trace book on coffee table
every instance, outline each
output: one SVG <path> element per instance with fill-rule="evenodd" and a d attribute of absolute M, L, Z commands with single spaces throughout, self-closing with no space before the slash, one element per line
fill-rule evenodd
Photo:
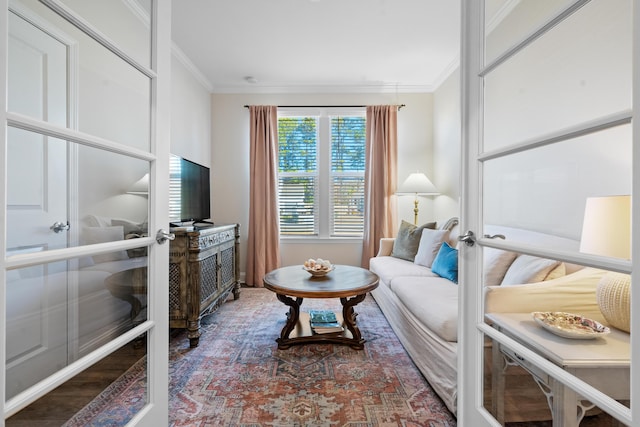
<path fill-rule="evenodd" d="M 311 327 L 313 332 L 318 334 L 331 333 L 339 333 L 344 330 L 342 326 L 338 321 L 336 315 L 333 311 L 325 310 L 310 310 L 309 313 Z"/>

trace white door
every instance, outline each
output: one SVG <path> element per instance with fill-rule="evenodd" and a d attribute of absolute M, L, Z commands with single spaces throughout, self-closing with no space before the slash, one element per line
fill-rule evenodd
<path fill-rule="evenodd" d="M 639 101 L 638 38 L 640 2 L 632 0 L 601 1 L 512 2 L 464 0 L 463 5 L 463 40 L 461 74 L 463 137 L 461 230 L 468 231 L 467 244 L 460 243 L 460 312 L 458 424 L 465 426 L 503 425 L 510 406 L 512 416 L 536 416 L 526 409 L 536 401 L 554 418 L 553 426 L 577 426 L 592 407 L 604 411 L 599 417 L 616 419 L 628 425 L 637 425 L 640 413 L 635 382 L 631 382 L 632 365 L 638 366 L 638 321 L 629 333 L 613 326 L 596 298 L 596 289 L 614 271 L 626 277 L 638 266 L 624 237 L 638 235 L 633 229 L 612 241 L 609 226 L 632 222 L 622 216 L 601 217 L 594 232 L 600 239 L 596 252 L 589 248 L 591 200 L 630 195 L 634 212 L 638 212 L 638 171 L 632 167 L 638 161 L 640 140 L 634 125 L 633 105 Z M 572 339 L 548 332 L 532 320 L 532 311 L 567 311 L 610 326 L 612 341 L 599 337 L 592 340 Z M 526 364 L 517 382 L 504 386 L 503 379 Z M 610 242 L 625 255 L 606 252 Z M 490 284 L 492 277 L 501 267 L 501 280 Z M 533 386 L 523 393 L 523 383 L 534 379 Z M 554 266 L 545 271 L 532 265 Z M 507 262 L 507 253 L 519 254 Z M 494 238 L 497 230 L 506 238 Z"/>
<path fill-rule="evenodd" d="M 129 425 L 166 425 L 168 417 L 168 245 L 156 240 L 156 231 L 168 227 L 168 177 L 170 121 L 170 2 L 137 1 L 136 8 L 119 1 L 105 4 L 110 13 L 76 0 L 57 1 L 1 0 L 0 21 L 11 24 L 0 35 L 0 46 L 9 46 L 8 55 L 0 55 L 0 75 L 7 82 L 0 87 L 0 99 L 8 99 L 7 108 L 2 112 L 0 197 L 3 202 L 3 225 L 0 229 L 1 276 L 0 311 L 1 324 L 0 359 L 5 366 L 0 372 L 0 392 L 4 420 L 113 352 L 144 337 L 146 386 L 138 407 L 129 416 Z M 126 190 L 148 172 L 151 182 L 146 196 L 128 194 Z M 134 227 L 142 230 L 147 237 L 131 240 L 124 239 Z M 80 344 L 87 350 L 77 354 L 71 351 Z M 140 302 L 134 313 L 131 296 Z M 69 42 L 77 44 L 77 50 L 72 49 Z"/>
<path fill-rule="evenodd" d="M 12 255 L 66 247 L 68 234 L 66 230 L 67 218 L 66 142 L 14 128 L 8 128 L 7 167 L 7 255 Z M 8 276 L 7 288 L 7 396 L 11 397 L 49 375 L 67 363 L 67 289 L 66 262 L 46 266 L 31 267 L 32 278 L 20 280 L 18 271 Z M 67 124 L 67 49 L 63 44 L 15 13 L 10 13 L 8 110 L 63 126 Z M 57 232 L 48 227 L 57 222 L 62 223 Z M 23 276 L 29 273 L 24 269 Z"/>

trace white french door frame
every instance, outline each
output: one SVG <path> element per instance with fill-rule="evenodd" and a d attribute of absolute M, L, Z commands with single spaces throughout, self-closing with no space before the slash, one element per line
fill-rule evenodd
<path fill-rule="evenodd" d="M 519 252 L 629 274 L 640 270 L 640 234 L 637 227 L 632 227 L 632 261 L 614 260 L 592 256 L 553 250 L 537 250 L 520 245 L 478 238 L 474 247 L 460 246 L 460 271 L 461 297 L 459 301 L 460 319 L 458 373 L 459 390 L 458 401 L 458 421 L 461 426 L 496 426 L 500 425 L 484 407 L 483 396 L 483 354 L 484 338 L 488 337 L 513 350 L 627 425 L 635 425 L 640 418 L 640 383 L 631 380 L 631 406 L 628 408 L 484 323 L 484 299 L 482 287 L 471 285 L 482 282 L 481 250 L 483 246 Z M 483 224 L 483 163 L 488 160 L 502 157 L 609 128 L 636 122 L 638 118 L 637 109 L 623 111 L 573 126 L 555 133 L 490 152 L 482 152 L 483 126 L 483 77 L 495 67 L 555 25 L 561 25 L 561 21 L 590 0 L 575 1 L 551 20 L 488 66 L 484 65 L 484 1 L 462 0 L 461 98 L 462 104 L 462 176 L 461 231 L 472 230 L 477 235 L 481 235 Z M 640 105 L 640 43 L 633 43 L 633 83 L 632 106 Z M 631 373 L 640 363 L 640 322 L 632 314 L 631 349 Z M 632 188 L 632 224 L 640 224 L 640 192 L 637 185 Z M 633 41 L 640 40 L 640 0 L 631 0 L 633 4 Z M 640 129 L 633 127 L 632 164 L 640 164 Z M 633 168 L 633 183 L 640 182 L 640 168 Z M 632 292 L 631 307 L 638 307 L 640 296 Z"/>
<path fill-rule="evenodd" d="M 150 79 L 151 89 L 151 143 L 149 152 L 74 130 L 77 112 L 73 112 L 67 129 L 17 113 L 8 112 L 6 103 L 0 110 L 0 163 L 3 171 L 0 175 L 0 273 L 0 320 L 0 364 L 0 401 L 3 411 L 0 426 L 4 426 L 4 420 L 114 351 L 143 334 L 147 334 L 147 404 L 128 425 L 153 426 L 167 424 L 168 417 L 168 245 L 158 245 L 154 231 L 168 226 L 168 183 L 170 131 L 171 25 L 171 0 L 152 0 L 151 16 L 152 54 L 151 68 L 143 66 L 58 0 L 39 0 Z M 6 257 L 6 198 L 7 178 L 4 167 L 7 161 L 7 127 L 13 127 L 146 161 L 150 163 L 149 214 L 150 237 L 97 244 L 90 249 L 80 246 Z M 80 359 L 61 369 L 53 375 L 7 401 L 5 391 L 6 343 L 5 319 L 6 315 L 6 271 L 53 262 L 135 248 L 143 245 L 149 246 L 148 283 L 154 283 L 148 289 L 148 320 Z M 8 17 L 10 0 L 0 0 L 0 19 L 3 29 L 0 33 L 0 81 L 6 82 L 0 86 L 0 99 L 7 100 Z M 76 159 L 72 149 L 69 158 Z"/>

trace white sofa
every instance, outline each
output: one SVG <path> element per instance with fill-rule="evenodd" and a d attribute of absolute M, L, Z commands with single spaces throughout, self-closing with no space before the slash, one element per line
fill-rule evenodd
<path fill-rule="evenodd" d="M 457 347 L 458 317 L 458 285 L 432 272 L 430 268 L 411 261 L 391 256 L 394 245 L 394 238 L 382 238 L 378 255 L 370 260 L 370 269 L 380 277 L 379 287 L 371 293 L 401 342 L 419 369 L 450 410 L 455 414 L 457 410 Z M 491 249 L 485 253 L 486 312 L 499 312 L 564 311 L 593 314 L 600 322 L 605 320 L 596 315 L 598 311 L 595 294 L 597 284 L 604 272 L 594 269 L 565 264 L 553 261 Z M 519 241 L 529 241 L 537 244 L 548 242 L 557 248 L 576 249 L 579 242 L 539 233 L 501 227 L 490 227 L 491 234 L 503 234 Z M 456 248 L 458 232 L 457 220 L 451 219 L 445 225 L 445 240 L 452 247 Z M 522 413 L 513 413 L 506 404 L 505 414 L 507 421 L 523 421 Z M 420 246 L 425 242 L 424 235 L 433 231 L 425 231 Z M 547 402 L 541 399 L 541 405 L 545 406 Z"/>

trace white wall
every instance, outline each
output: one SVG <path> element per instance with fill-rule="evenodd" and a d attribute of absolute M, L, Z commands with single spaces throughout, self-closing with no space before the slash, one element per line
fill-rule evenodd
<path fill-rule="evenodd" d="M 398 178 L 400 182 L 411 172 L 417 169 L 428 174 L 432 173 L 433 98 L 430 94 L 212 94 L 212 189 L 213 195 L 212 208 L 214 222 L 236 222 L 240 224 L 241 240 L 241 271 L 245 272 L 247 228 L 249 205 L 249 111 L 244 105 L 347 105 L 406 104 L 398 113 Z M 360 265 L 361 241 L 349 243 L 283 243 L 281 247 L 283 265 L 299 264 L 307 258 L 314 257 L 326 258 L 338 264 Z M 399 201 L 399 218 L 413 222 L 413 198 L 402 196 Z M 425 222 L 433 218 L 433 200 L 425 199 L 420 201 L 420 221 Z"/>
<path fill-rule="evenodd" d="M 433 151 L 434 163 L 434 182 L 438 182 L 437 187 L 442 194 L 434 198 L 435 208 L 435 217 L 440 224 L 452 217 L 459 217 L 460 185 L 461 128 L 460 87 L 460 74 L 458 68 L 438 87 L 434 94 L 434 147 Z"/>
<path fill-rule="evenodd" d="M 210 94 L 208 89 L 199 82 L 190 69 L 178 56 L 172 55 L 171 112 L 171 153 L 206 166 L 211 166 L 211 123 L 212 119 Z"/>

